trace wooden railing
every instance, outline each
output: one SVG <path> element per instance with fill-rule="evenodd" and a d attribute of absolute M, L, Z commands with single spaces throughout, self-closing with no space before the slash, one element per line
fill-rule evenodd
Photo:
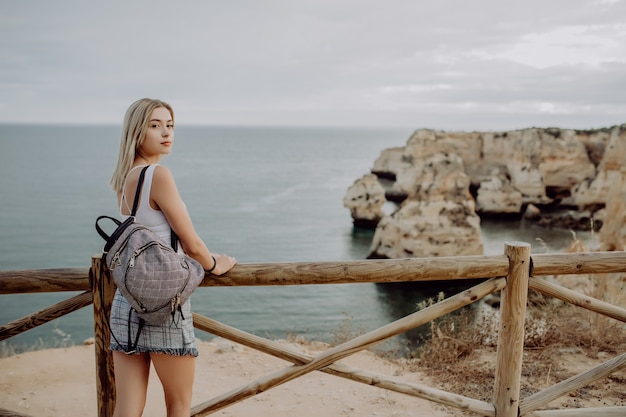
<path fill-rule="evenodd" d="M 245 385 L 195 406 L 191 411 L 191 416 L 204 416 L 313 371 L 320 371 L 359 382 L 433 401 L 480 415 L 501 417 L 532 416 L 626 416 L 626 407 L 610 407 L 558 410 L 538 410 L 557 398 L 626 367 L 626 352 L 598 366 L 525 398 L 520 398 L 521 372 L 524 337 L 524 321 L 529 288 L 550 296 L 626 323 L 626 310 L 549 282 L 540 277 L 547 275 L 621 273 L 626 272 L 626 252 L 597 252 L 530 255 L 530 245 L 519 242 L 506 242 L 504 256 L 476 256 L 310 263 L 287 263 L 241 264 L 226 275 L 219 277 L 209 276 L 201 286 L 239 286 L 440 281 L 464 279 L 483 279 L 481 283 L 422 310 L 327 350 L 315 357 L 310 357 L 275 342 L 242 331 L 194 313 L 194 327 L 292 362 L 293 365 L 260 378 Z M 477 301 L 497 291 L 501 291 L 500 320 L 494 389 L 491 403 L 336 363 L 339 360 L 389 338 L 429 322 Z M 113 281 L 98 257 L 93 257 L 91 269 L 63 269 L 20 271 L 0 271 L 0 294 L 70 291 L 85 292 L 33 314 L 0 327 L 0 341 L 93 303 L 97 376 L 98 416 L 112 417 L 115 400 L 115 384 L 111 353 L 107 348 L 109 339 L 106 323 L 115 289 Z"/>

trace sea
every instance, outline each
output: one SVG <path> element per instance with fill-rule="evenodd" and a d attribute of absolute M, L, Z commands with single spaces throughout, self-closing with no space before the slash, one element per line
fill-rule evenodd
<path fill-rule="evenodd" d="M 173 151 L 160 162 L 170 168 L 197 230 L 211 251 L 235 256 L 239 263 L 258 262 L 344 261 L 366 259 L 374 232 L 354 228 L 349 211 L 341 203 L 348 186 L 369 171 L 382 150 L 404 145 L 413 131 L 408 128 L 177 126 Z M 115 196 L 108 183 L 117 158 L 121 126 L 77 125 L 0 125 L 0 270 L 63 268 L 89 268 L 92 256 L 99 254 L 104 243 L 94 227 L 98 215 L 118 216 Z M 367 283 L 357 284 L 251 287 L 199 288 L 191 298 L 194 311 L 254 334 L 275 339 L 296 336 L 331 342 L 375 329 L 414 311 L 419 302 L 446 288 L 422 288 L 418 285 L 399 287 Z M 0 351 L 9 352 L 76 345 L 93 336 L 92 307 L 87 307 L 0 343 Z M 530 242 L 533 252 L 562 251 L 572 240 L 574 233 L 568 230 L 545 230 L 518 220 L 483 220 L 481 224 L 485 255 L 502 254 L 506 240 Z M 75 294 L 71 293 L 0 295 L 0 325 L 22 318 Z M 391 351 L 415 342 L 415 337 L 398 336 L 380 348 Z M 214 336 L 198 331 L 199 340 L 210 340 Z"/>

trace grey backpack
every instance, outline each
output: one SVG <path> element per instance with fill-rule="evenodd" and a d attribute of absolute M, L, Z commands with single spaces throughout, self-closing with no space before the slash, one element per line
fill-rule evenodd
<path fill-rule="evenodd" d="M 182 313 L 181 306 L 202 281 L 205 275 L 204 269 L 199 262 L 177 251 L 178 239 L 172 230 L 172 240 L 169 245 L 164 242 L 151 230 L 135 221 L 135 217 L 138 206 L 140 192 L 144 181 L 146 166 L 141 171 L 130 216 L 123 222 L 108 216 L 99 216 L 96 221 L 96 229 L 106 242 L 103 253 L 103 260 L 108 268 L 120 292 L 145 323 L 153 325 L 163 324 L 178 311 Z M 111 235 L 107 235 L 98 223 L 104 219 L 110 219 L 118 226 Z M 129 339 L 129 350 L 133 348 Z"/>

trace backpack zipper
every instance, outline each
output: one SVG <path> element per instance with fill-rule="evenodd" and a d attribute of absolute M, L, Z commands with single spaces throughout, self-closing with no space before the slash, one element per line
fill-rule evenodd
<path fill-rule="evenodd" d="M 154 311 L 158 311 L 169 304 L 171 305 L 172 312 L 174 312 L 176 307 L 180 304 L 180 297 L 183 291 L 189 282 L 191 272 L 188 264 L 185 260 L 181 258 L 181 264 L 187 271 L 187 275 L 185 283 L 175 297 L 174 297 L 167 302 L 151 311 L 149 311 L 130 291 L 126 285 L 126 278 L 124 281 L 125 286 L 128 293 L 141 308 L 142 312 L 147 313 Z M 153 241 L 135 250 L 135 251 L 130 259 L 126 268 L 125 277 L 127 276 L 129 269 L 134 267 L 134 262 L 135 258 L 148 248 L 156 245 L 160 246 L 166 250 L 173 251 L 172 248 L 157 241 Z M 131 233 L 126 240 L 118 252 L 116 252 L 116 256 L 119 260 L 119 253 L 126 244 L 132 233 Z M 141 228 L 148 229 L 143 227 Z"/>
<path fill-rule="evenodd" d="M 118 249 L 115 253 L 110 265 L 109 270 L 113 270 L 116 266 L 121 265 L 120 256 L 120 254 L 127 245 L 130 239 L 135 232 L 139 230 L 150 230 L 144 226 L 138 225 L 132 232 L 127 235 L 122 243 Z"/>

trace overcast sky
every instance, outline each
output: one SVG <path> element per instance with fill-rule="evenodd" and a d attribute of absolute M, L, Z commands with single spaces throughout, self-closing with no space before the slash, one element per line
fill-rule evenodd
<path fill-rule="evenodd" d="M 193 124 L 224 125 L 389 126 L 459 130 L 492 130 L 531 127 L 597 128 L 626 123 L 626 0 L 431 0 L 300 0 L 140 1 L 0 0 L 0 123 L 120 123 L 127 106 L 138 97 L 154 97 L 170 102 L 175 108 L 177 126 Z"/>

